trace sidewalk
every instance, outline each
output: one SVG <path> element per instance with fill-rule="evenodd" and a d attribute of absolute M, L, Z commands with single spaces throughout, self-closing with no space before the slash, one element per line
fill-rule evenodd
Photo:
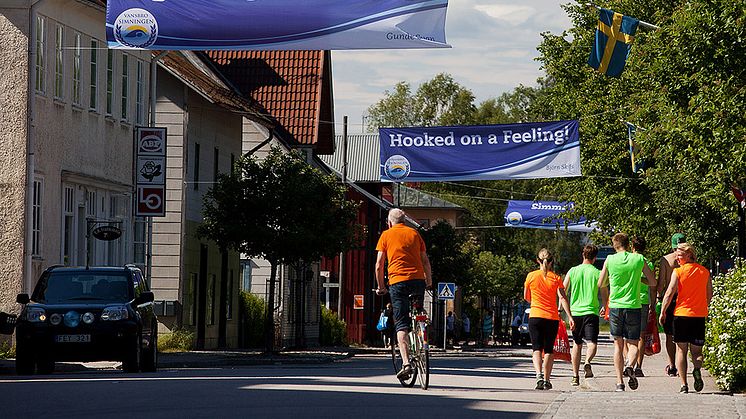
<path fill-rule="evenodd" d="M 553 382 L 561 393 L 545 411 L 543 418 L 619 418 L 670 418 L 681 417 L 746 418 L 746 397 L 741 394 L 732 395 L 720 391 L 711 376 L 703 369 L 704 390 L 700 393 L 694 392 L 691 374 L 692 367 L 689 361 L 689 394 L 678 394 L 681 384 L 679 377 L 668 377 L 665 372 L 665 367 L 668 363 L 664 348 L 662 352 L 651 357 L 646 357 L 643 362 L 645 377 L 639 378 L 639 388 L 634 392 L 627 387 L 624 393 L 615 393 L 616 379 L 613 364 L 613 345 L 607 340 L 599 341 L 598 353 L 593 363 L 594 378 L 583 379 L 582 367 L 580 373 L 582 386 L 576 387 L 570 386 L 571 367 L 565 362 L 555 362 L 556 376 Z M 666 335 L 661 335 L 663 341 Z"/>

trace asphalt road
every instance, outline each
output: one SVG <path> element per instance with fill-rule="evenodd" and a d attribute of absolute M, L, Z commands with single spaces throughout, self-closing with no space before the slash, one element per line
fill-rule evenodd
<path fill-rule="evenodd" d="M 472 417 L 531 417 L 540 415 L 558 395 L 557 391 L 537 392 L 533 390 L 533 374 L 528 356 L 497 357 L 440 355 L 432 359 L 431 389 L 425 390 L 417 388 L 403 388 L 394 377 L 390 360 L 382 355 L 359 355 L 344 361 L 319 365 L 289 365 L 202 369 L 166 369 L 153 374 L 127 374 L 108 368 L 54 374 L 50 376 L 0 377 L 0 416 L 5 418 L 38 417 L 73 418 L 153 417 L 164 418 L 260 417 L 285 418 L 380 418 L 392 416 L 467 418 Z"/>

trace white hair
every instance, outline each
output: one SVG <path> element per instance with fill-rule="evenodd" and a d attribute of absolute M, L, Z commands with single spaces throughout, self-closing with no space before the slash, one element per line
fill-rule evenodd
<path fill-rule="evenodd" d="M 392 224 L 400 224 L 404 222 L 405 218 L 405 212 L 402 210 L 398 208 L 393 208 L 389 211 L 388 216 L 388 221 Z"/>

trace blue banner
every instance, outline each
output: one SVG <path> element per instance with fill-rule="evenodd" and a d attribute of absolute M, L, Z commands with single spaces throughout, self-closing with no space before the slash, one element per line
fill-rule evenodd
<path fill-rule="evenodd" d="M 578 232 L 592 232 L 595 226 L 595 222 L 586 225 L 586 219 L 582 216 L 576 221 L 568 221 L 558 218 L 562 213 L 572 210 L 574 204 L 570 202 L 542 201 L 524 201 L 510 200 L 505 213 L 505 226 L 511 227 L 524 228 L 554 229 L 558 228 Z"/>
<path fill-rule="evenodd" d="M 129 0 L 107 0 L 106 31 L 109 48 L 169 50 L 320 50 L 427 48 L 449 48 L 445 38 L 445 22 L 448 0 L 181 0 L 177 1 Z"/>
<path fill-rule="evenodd" d="M 581 176 L 578 120 L 550 122 L 479 126 L 424 127 L 408 128 L 379 128 L 380 148 L 380 175 L 382 180 L 399 182 L 404 181 L 419 182 L 453 180 L 485 180 L 547 178 Z"/>

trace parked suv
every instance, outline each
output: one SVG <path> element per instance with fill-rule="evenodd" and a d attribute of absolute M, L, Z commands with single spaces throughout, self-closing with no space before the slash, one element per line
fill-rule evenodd
<path fill-rule="evenodd" d="M 129 265 L 122 267 L 94 267 L 86 268 L 53 266 L 43 272 L 31 296 L 19 294 L 16 301 L 25 305 L 17 320 L 16 368 L 19 375 L 33 374 L 36 369 L 41 374 L 53 373 L 55 361 L 99 361 L 104 360 L 121 361 L 124 372 L 153 371 L 157 370 L 157 320 L 153 307 L 154 297 L 138 268 Z"/>

